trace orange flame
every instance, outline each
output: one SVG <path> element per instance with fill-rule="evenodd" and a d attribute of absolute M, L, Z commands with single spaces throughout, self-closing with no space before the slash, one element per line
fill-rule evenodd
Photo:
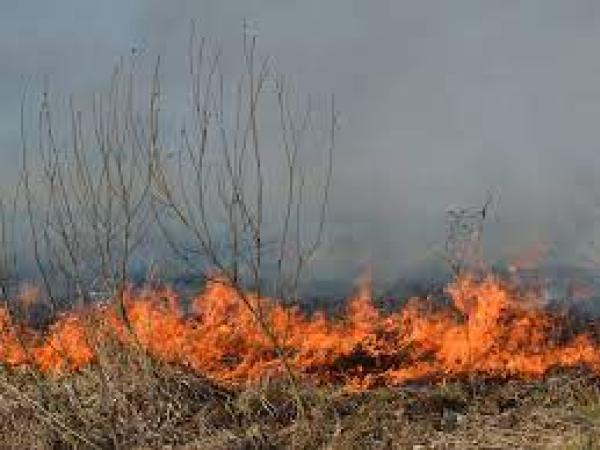
<path fill-rule="evenodd" d="M 255 316 L 242 300 L 247 301 L 272 329 L 284 350 L 292 367 L 308 380 L 319 382 L 340 382 L 353 389 L 362 389 L 382 384 L 395 385 L 417 380 L 472 376 L 533 378 L 542 376 L 555 367 L 584 366 L 600 374 L 600 345 L 592 332 L 573 333 L 565 318 L 544 310 L 533 294 L 521 294 L 492 275 L 480 281 L 464 275 L 446 288 L 450 301 L 448 305 L 437 304 L 427 299 L 412 298 L 400 312 L 384 315 L 374 306 L 368 289 L 361 289 L 359 294 L 348 302 L 343 317 L 331 318 L 320 311 L 308 318 L 296 308 L 286 308 L 273 300 L 245 294 L 243 299 L 238 291 L 219 280 L 212 282 L 194 299 L 190 314 L 183 314 L 177 294 L 168 289 L 147 290 L 140 292 L 128 291 L 125 296 L 127 320 L 123 320 L 112 308 L 105 306 L 67 314 L 57 320 L 46 333 L 39 333 L 16 324 L 5 309 L 0 309 L 0 363 L 10 367 L 29 366 L 51 374 L 60 374 L 77 370 L 94 363 L 98 355 L 98 344 L 112 336 L 123 345 L 137 345 L 159 360 L 188 367 L 222 384 L 235 385 L 282 375 L 282 366 L 279 354 L 258 324 Z"/>

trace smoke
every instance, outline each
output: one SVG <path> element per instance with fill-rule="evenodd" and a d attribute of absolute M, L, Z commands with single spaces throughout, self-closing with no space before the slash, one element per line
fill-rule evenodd
<path fill-rule="evenodd" d="M 486 252 L 491 260 L 518 258 L 523 249 L 549 242 L 551 257 L 566 263 L 577 263 L 597 234 L 600 156 L 597 120 L 600 115 L 600 58 L 596 52 L 600 41 L 600 5 L 592 1 L 564 2 L 541 0 L 527 2 L 507 1 L 476 2 L 392 1 L 359 2 L 310 0 L 293 3 L 265 0 L 225 2 L 195 1 L 164 2 L 154 1 L 121 2 L 114 0 L 85 5 L 76 1 L 61 1 L 47 7 L 21 2 L 4 10 L 0 22 L 0 56 L 3 68 L 0 75 L 0 176 L 11 181 L 18 158 L 20 97 L 27 84 L 34 91 L 47 75 L 56 91 L 84 96 L 106 84 L 115 61 L 133 49 L 163 56 L 164 92 L 181 99 L 190 19 L 195 17 L 199 31 L 229 50 L 240 49 L 243 20 L 259 35 L 261 53 L 273 55 L 279 70 L 290 75 L 299 91 L 320 95 L 335 92 L 341 114 L 327 244 L 319 254 L 322 273 L 351 273 L 371 264 L 376 277 L 389 278 L 432 262 L 444 238 L 444 213 L 450 204 L 478 204 L 490 188 L 499 194 L 498 208 L 485 229 Z M 226 59 L 225 64 L 236 64 L 236 59 Z"/>

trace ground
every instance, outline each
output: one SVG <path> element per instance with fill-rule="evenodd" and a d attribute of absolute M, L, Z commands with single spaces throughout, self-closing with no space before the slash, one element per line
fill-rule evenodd
<path fill-rule="evenodd" d="M 145 357 L 129 354 L 62 377 L 49 377 L 30 370 L 0 370 L 0 448 L 37 449 L 99 448 L 106 449 L 297 449 L 470 449 L 600 449 L 600 380 L 584 371 L 558 372 L 536 381 L 510 380 L 442 380 L 399 387 L 382 387 L 362 392 L 350 392 L 342 386 L 317 386 L 301 383 L 300 390 L 305 412 L 301 415 L 292 390 L 285 381 L 266 381 L 258 386 L 223 388 L 182 368 L 158 363 Z"/>

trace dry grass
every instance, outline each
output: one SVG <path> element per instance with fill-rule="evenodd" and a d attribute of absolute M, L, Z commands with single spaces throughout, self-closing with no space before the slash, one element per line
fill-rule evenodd
<path fill-rule="evenodd" d="M 244 389 L 230 390 L 220 388 L 182 368 L 161 364 L 145 356 L 112 344 L 103 349 L 98 363 L 78 373 L 59 378 L 43 376 L 33 370 L 0 370 L 0 449 L 68 449 L 72 448 L 133 449 L 332 449 L 448 449 L 485 448 L 489 449 L 546 448 L 571 450 L 600 448 L 600 381 L 583 373 L 558 374 L 538 382 L 501 381 L 495 382 L 453 382 L 398 388 L 384 388 L 353 394 L 334 386 L 317 387 L 305 385 L 302 392 L 308 405 L 308 417 L 298 418 L 293 395 L 284 383 L 274 381 Z"/>

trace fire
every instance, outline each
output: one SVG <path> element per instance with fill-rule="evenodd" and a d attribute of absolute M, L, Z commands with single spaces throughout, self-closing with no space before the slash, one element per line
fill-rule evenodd
<path fill-rule="evenodd" d="M 348 302 L 342 317 L 330 317 L 320 311 L 308 317 L 297 308 L 286 308 L 274 300 L 240 292 L 220 280 L 213 281 L 193 300 L 190 311 L 183 312 L 177 294 L 169 289 L 128 290 L 124 299 L 127 321 L 119 316 L 112 307 L 104 305 L 69 313 L 61 317 L 44 333 L 33 331 L 15 322 L 6 309 L 0 309 L 0 363 L 12 369 L 25 365 L 55 376 L 78 370 L 97 362 L 101 346 L 112 340 L 123 346 L 139 347 L 144 352 L 163 361 L 187 367 L 224 385 L 239 385 L 282 375 L 281 354 L 266 335 L 245 301 L 263 318 L 277 338 L 292 368 L 303 378 L 319 383 L 332 382 L 341 383 L 352 389 L 363 389 L 378 385 L 397 385 L 411 381 L 475 376 L 497 378 L 539 378 L 554 368 L 584 366 L 600 375 L 600 344 L 591 330 L 574 333 L 565 317 L 545 310 L 533 293 L 524 294 L 492 275 L 480 280 L 464 275 L 447 286 L 448 304 L 413 297 L 398 313 L 384 314 L 373 305 L 369 289 L 364 288 Z"/>

